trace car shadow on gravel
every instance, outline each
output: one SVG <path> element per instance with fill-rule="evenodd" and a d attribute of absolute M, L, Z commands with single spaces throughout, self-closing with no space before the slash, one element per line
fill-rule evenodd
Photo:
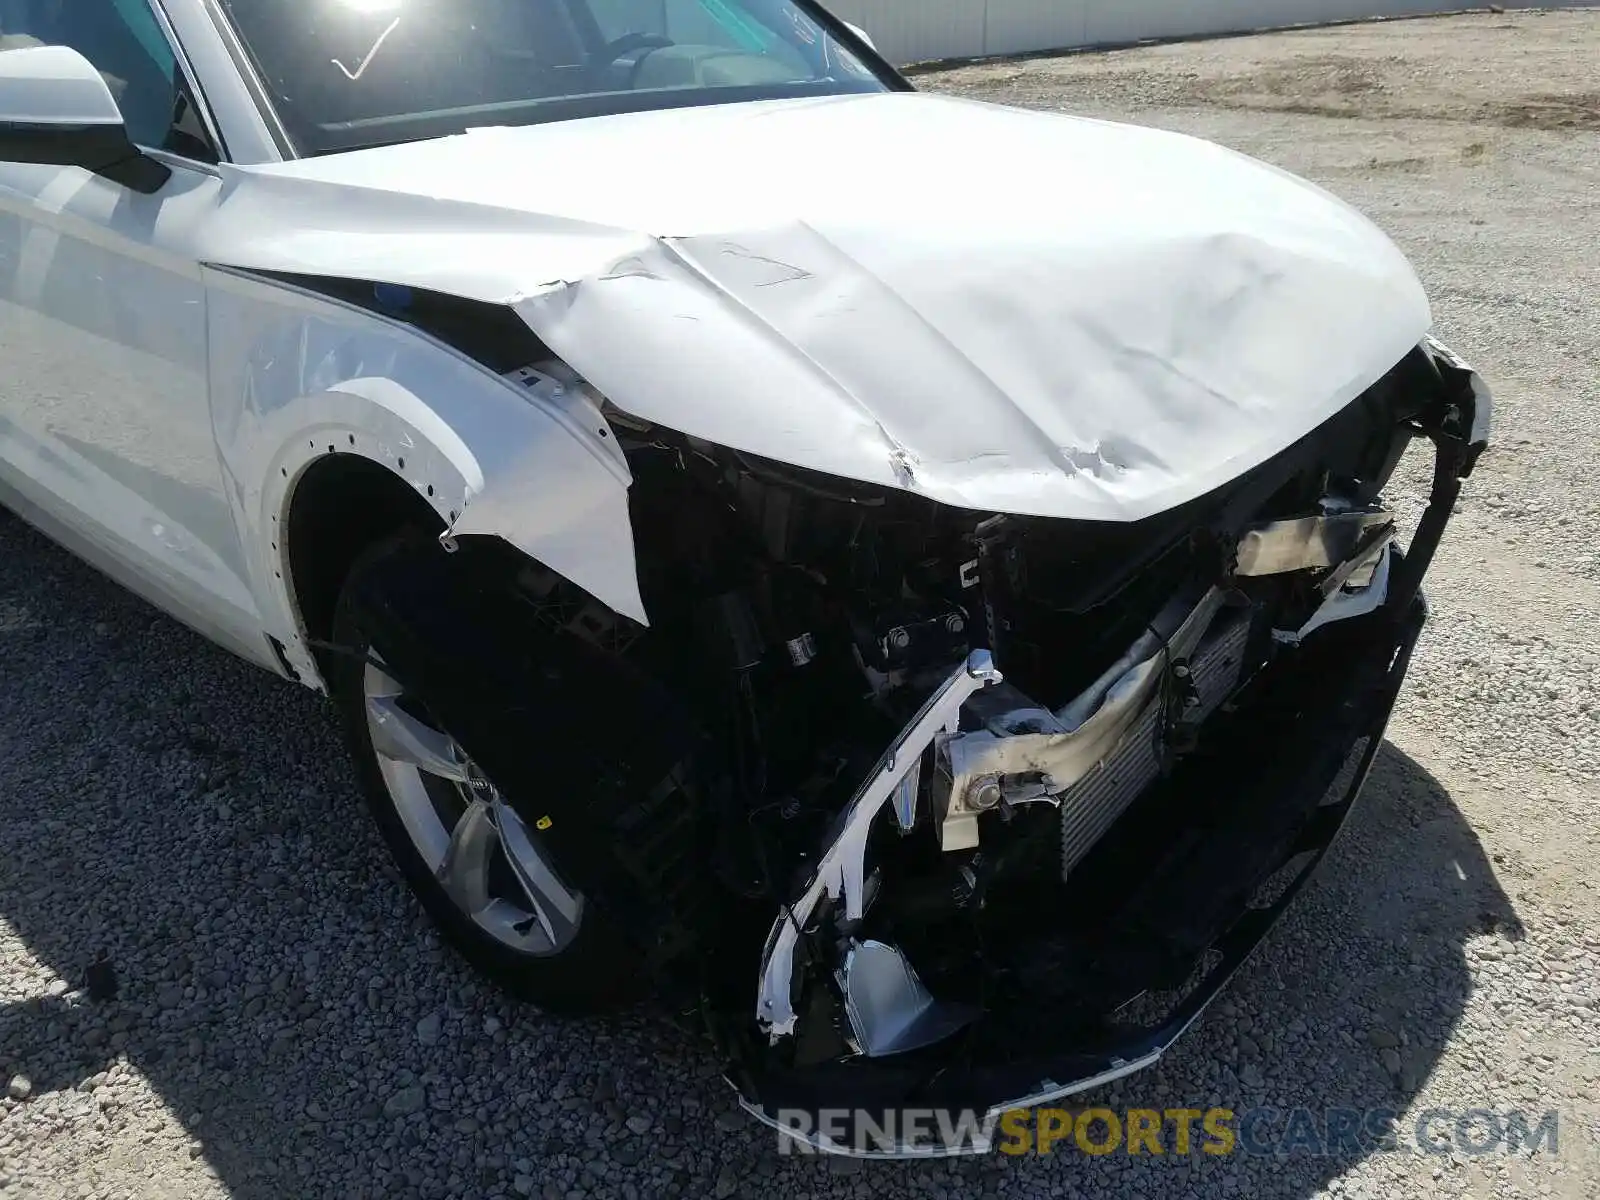
<path fill-rule="evenodd" d="M 0 1168 L 22 1182 L 51 1173 L 140 1194 L 197 1194 L 218 1185 L 234 1196 L 704 1196 L 938 1189 L 976 1195 L 1072 1178 L 1152 1193 L 1311 1195 L 1369 1151 L 1275 1158 L 1025 1156 L 914 1164 L 780 1158 L 770 1135 L 736 1115 L 709 1049 L 642 1017 L 578 1024 L 549 1020 L 482 987 L 434 939 L 369 832 L 325 704 L 232 658 L 135 600 L 0 510 L 0 756 L 8 775 L 0 799 L 0 1077 L 28 1076 L 28 1100 L 0 1099 Z M 1380 756 L 1365 798 L 1317 882 L 1188 1039 L 1154 1069 L 1088 1099 L 1129 1107 L 1404 1108 L 1447 1042 L 1470 996 L 1467 939 L 1521 935 L 1515 914 L 1461 811 L 1427 770 L 1390 745 Z M 82 991 L 90 963 L 102 955 L 117 974 L 117 999 L 95 1002 Z"/>
<path fill-rule="evenodd" d="M 1526 932 L 1477 836 L 1444 785 L 1391 741 L 1382 747 L 1360 801 L 1313 882 L 1198 1025 L 1152 1072 L 1126 1080 L 1088 1100 L 1118 1107 L 1233 1109 L 1237 1132 L 1250 1123 L 1255 1144 L 1221 1158 L 1198 1154 L 1178 1169 L 1201 1195 L 1313 1196 L 1374 1153 L 1389 1153 L 1363 1132 L 1354 1143 L 1340 1135 L 1338 1123 L 1359 1112 L 1364 1128 L 1396 1138 L 1401 1152 L 1415 1153 L 1418 1113 L 1406 1113 L 1461 1022 L 1475 985 L 1465 951 L 1470 941 L 1481 958 L 1492 941 L 1520 941 Z"/>

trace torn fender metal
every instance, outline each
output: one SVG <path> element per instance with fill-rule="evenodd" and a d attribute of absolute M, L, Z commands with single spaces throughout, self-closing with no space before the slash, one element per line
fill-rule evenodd
<path fill-rule="evenodd" d="M 212 262 L 401 283 L 514 307 L 537 335 L 620 409 L 695 436 L 797 466 L 902 489 L 965 508 L 1067 518 L 1134 521 L 1203 495 L 1278 453 L 1356 398 L 1418 344 L 1431 322 L 1425 296 L 1404 257 L 1372 223 L 1318 188 L 1225 149 L 1171 133 L 925 95 L 894 94 L 728 105 L 475 131 L 460 136 L 226 172 L 226 195 L 204 239 Z M 828 171 L 795 171 L 795 162 L 827 162 Z M 927 174 L 957 153 L 961 169 Z"/>
<path fill-rule="evenodd" d="M 303 678 L 317 678 L 315 658 L 306 651 L 288 584 L 287 544 L 281 533 L 297 482 L 314 462 L 329 455 L 358 455 L 380 464 L 411 485 L 456 534 L 499 535 L 625 615 L 643 622 L 627 501 L 631 476 L 592 406 L 573 396 L 564 405 L 497 376 L 455 350 L 407 325 L 275 280 L 214 268 L 208 271 L 210 375 L 214 430 L 236 520 L 253 555 L 248 573 L 273 635 L 295 650 L 290 659 Z"/>
<path fill-rule="evenodd" d="M 1443 374 L 1456 376 L 1462 381 L 1466 395 L 1471 398 L 1471 420 L 1462 435 L 1471 452 L 1471 459 L 1466 465 L 1468 475 L 1479 454 L 1487 448 L 1493 422 L 1494 402 L 1491 388 L 1478 372 L 1452 349 L 1431 335 L 1424 339 L 1424 347 L 1433 358 Z"/>

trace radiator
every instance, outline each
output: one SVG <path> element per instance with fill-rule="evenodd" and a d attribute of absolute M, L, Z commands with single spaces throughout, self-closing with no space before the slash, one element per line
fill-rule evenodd
<path fill-rule="evenodd" d="M 1160 702 L 1150 705 L 1114 753 L 1062 795 L 1060 807 L 1062 876 L 1065 880 L 1136 798 L 1160 776 L 1160 764 L 1157 753 L 1157 723 L 1163 718 Z M 1238 688 L 1250 622 L 1247 616 L 1234 618 L 1226 627 L 1208 636 L 1190 662 L 1192 678 L 1200 699 L 1202 719 L 1212 713 Z"/>

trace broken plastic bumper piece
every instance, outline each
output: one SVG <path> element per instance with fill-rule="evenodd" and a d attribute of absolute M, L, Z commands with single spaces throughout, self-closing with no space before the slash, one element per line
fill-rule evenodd
<path fill-rule="evenodd" d="M 859 920 L 865 911 L 865 857 L 867 841 L 875 820 L 938 733 L 958 730 L 962 706 L 974 693 L 1003 681 L 989 653 L 976 650 L 924 703 L 918 713 L 884 755 L 844 811 L 835 838 L 824 853 L 805 892 L 775 922 L 767 942 L 759 985 L 758 1018 L 775 1041 L 794 1032 L 796 1016 L 791 997 L 795 957 L 804 925 L 826 898 L 842 905 L 845 920 Z"/>

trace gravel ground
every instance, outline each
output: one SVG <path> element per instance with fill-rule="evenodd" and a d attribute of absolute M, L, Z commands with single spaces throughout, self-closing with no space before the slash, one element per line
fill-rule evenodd
<path fill-rule="evenodd" d="M 1214 138 L 1314 178 L 1375 216 L 1414 256 L 1434 298 L 1440 330 L 1495 382 L 1500 405 L 1497 445 L 1473 480 L 1430 586 L 1436 612 L 1366 799 L 1316 886 L 1185 1043 L 1158 1067 L 1100 1095 L 1110 1104 L 1396 1107 L 1404 1131 L 1428 1107 L 1560 1110 L 1560 1153 L 1428 1156 L 1409 1152 L 1225 1159 L 1003 1158 L 932 1165 L 781 1160 L 768 1136 L 736 1117 L 712 1059 L 696 1042 L 640 1020 L 569 1026 L 503 1002 L 444 953 L 386 865 L 357 805 L 324 704 L 221 654 L 0 513 L 0 1084 L 0 1195 L 37 1197 L 794 1195 L 1593 1196 L 1600 1188 L 1600 695 L 1600 400 L 1594 296 L 1600 293 L 1600 14 L 1566 13 L 1420 21 L 969 67 L 922 76 L 922 85 L 1000 101 L 1159 124 Z M 120 979 L 120 999 L 96 1004 L 83 991 L 91 961 L 104 953 Z M 1409 463 L 1398 493 L 1411 512 L 1421 504 L 1423 476 Z"/>

